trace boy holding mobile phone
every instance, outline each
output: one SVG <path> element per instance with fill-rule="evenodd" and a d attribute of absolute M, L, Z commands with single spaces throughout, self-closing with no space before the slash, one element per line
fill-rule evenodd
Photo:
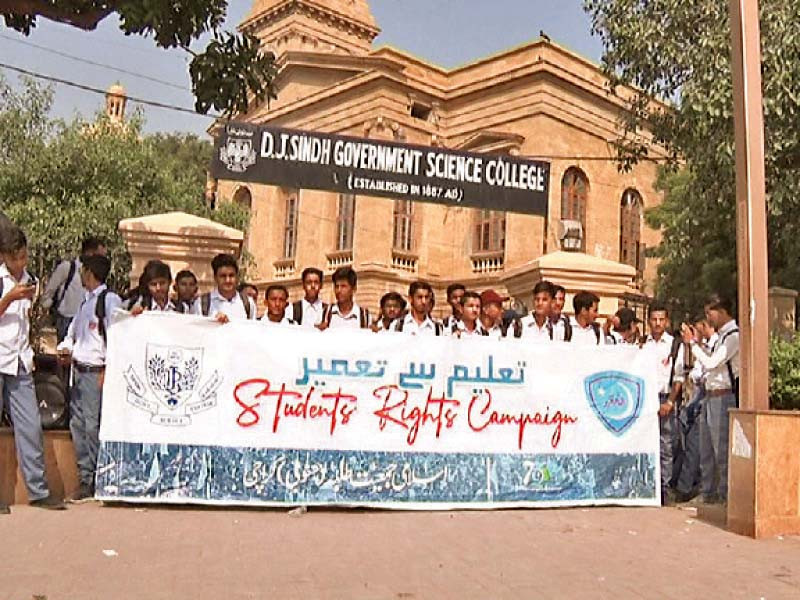
<path fill-rule="evenodd" d="M 33 353 L 29 342 L 30 330 L 29 314 L 37 285 L 34 278 L 27 271 L 27 241 L 24 234 L 19 228 L 11 227 L 4 230 L 0 239 L 0 290 L 0 413 L 7 403 L 13 424 L 17 458 L 27 489 L 31 506 L 48 509 L 64 509 L 63 503 L 51 495 L 46 480 L 41 420 L 32 377 Z M 8 514 L 9 508 L 0 502 L 0 514 Z"/>

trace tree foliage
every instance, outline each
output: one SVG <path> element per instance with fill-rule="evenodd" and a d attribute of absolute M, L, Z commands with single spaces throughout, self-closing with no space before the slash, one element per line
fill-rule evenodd
<path fill-rule="evenodd" d="M 656 146 L 671 159 L 659 182 L 666 194 L 664 205 L 648 213 L 649 224 L 663 229 L 663 243 L 654 252 L 660 259 L 658 294 L 665 298 L 687 304 L 687 310 L 696 310 L 701 292 L 717 289 L 729 293 L 735 290 L 735 175 L 733 104 L 728 3 L 715 0 L 585 0 L 584 4 L 593 21 L 593 31 L 601 37 L 604 46 L 603 67 L 617 91 L 623 85 L 635 88 L 627 101 L 629 110 L 622 116 L 624 133 L 618 141 L 618 158 L 623 169 L 653 154 Z M 771 284 L 800 288 L 800 263 L 795 259 L 800 250 L 800 220 L 794 218 L 800 202 L 800 126 L 800 3 L 781 0 L 760 0 L 760 4 L 770 271 Z"/>
<path fill-rule="evenodd" d="M 28 237 L 31 269 L 41 276 L 47 275 L 58 260 L 75 255 L 83 238 L 91 234 L 108 240 L 114 268 L 112 282 L 118 289 L 127 286 L 130 258 L 117 231 L 120 219 L 178 210 L 218 220 L 228 225 L 243 229 L 247 219 L 243 209 L 232 205 L 224 212 L 210 212 L 204 201 L 206 169 L 211 152 L 211 144 L 190 135 L 159 135 L 142 137 L 142 114 L 137 114 L 122 127 L 101 116 L 93 123 L 77 120 L 66 124 L 48 117 L 53 92 L 25 79 L 22 91 L 16 92 L 0 77 L 0 208 L 25 231 Z"/>
<path fill-rule="evenodd" d="M 179 47 L 193 55 L 190 69 L 196 111 L 204 114 L 213 109 L 227 115 L 246 112 L 254 98 L 257 103 L 275 96 L 272 81 L 275 75 L 274 54 L 261 52 L 258 38 L 247 34 L 235 34 L 221 30 L 227 10 L 227 0 L 0 0 L 0 13 L 7 26 L 28 35 L 40 17 L 63 23 L 86 30 L 93 30 L 103 20 L 113 14 L 118 16 L 121 30 L 127 35 L 139 35 L 152 38 L 157 46 L 165 49 Z M 213 37 L 203 52 L 195 53 L 189 46 L 207 33 Z"/>

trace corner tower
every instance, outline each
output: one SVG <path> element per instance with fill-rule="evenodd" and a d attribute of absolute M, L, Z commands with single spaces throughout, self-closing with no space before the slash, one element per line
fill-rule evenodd
<path fill-rule="evenodd" d="M 255 0 L 249 13 L 240 26 L 240 30 L 258 37 L 264 45 L 278 56 L 290 51 L 302 51 L 352 55 L 361 55 L 369 53 L 373 39 L 380 33 L 367 0 Z"/>

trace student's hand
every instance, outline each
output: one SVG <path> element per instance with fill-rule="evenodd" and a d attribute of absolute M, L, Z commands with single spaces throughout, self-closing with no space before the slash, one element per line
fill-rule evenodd
<path fill-rule="evenodd" d="M 130 314 L 135 317 L 143 313 L 144 311 L 144 307 L 140 305 L 136 305 L 138 306 L 134 306 L 130 311 Z"/>
<path fill-rule="evenodd" d="M 102 390 L 102 389 L 104 385 L 105 373 L 105 368 L 98 373 L 98 379 L 97 379 L 100 390 Z"/>
<path fill-rule="evenodd" d="M 658 413 L 660 417 L 666 417 L 673 409 L 674 404 L 670 401 L 661 404 Z"/>
<path fill-rule="evenodd" d="M 36 289 L 35 285 L 17 283 L 8 293 L 7 296 L 10 302 L 26 299 L 32 299 Z"/>
<path fill-rule="evenodd" d="M 380 331 L 381 328 L 377 322 L 374 322 L 370 327 L 371 331 L 376 333 Z"/>
<path fill-rule="evenodd" d="M 681 327 L 681 335 L 684 343 L 689 343 L 695 340 L 695 333 L 693 329 L 688 325 L 684 323 Z"/>
<path fill-rule="evenodd" d="M 317 328 L 321 331 L 323 331 L 327 329 L 329 325 L 327 323 L 323 322 L 322 322 L 314 326 Z"/>
<path fill-rule="evenodd" d="M 223 324 L 228 324 L 230 320 L 228 316 L 224 313 L 219 312 L 216 316 L 215 319 L 218 323 Z"/>

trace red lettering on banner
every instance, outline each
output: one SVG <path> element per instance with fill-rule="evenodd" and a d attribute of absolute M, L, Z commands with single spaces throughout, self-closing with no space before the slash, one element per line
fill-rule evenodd
<path fill-rule="evenodd" d="M 512 425 L 518 427 L 518 449 L 522 449 L 525 431 L 527 425 L 546 426 L 555 426 L 551 440 L 551 446 L 556 449 L 560 442 L 563 424 L 572 424 L 578 421 L 577 417 L 558 411 L 551 414 L 548 406 L 544 413 L 538 412 L 529 413 L 523 412 L 516 414 L 501 412 L 492 409 L 492 396 L 490 390 L 484 389 L 485 397 L 482 407 L 478 404 L 484 394 L 473 395 L 468 408 L 468 424 L 473 431 L 480 432 L 492 425 Z"/>
<path fill-rule="evenodd" d="M 435 437 L 439 438 L 443 427 L 448 429 L 452 427 L 457 416 L 457 409 L 460 405 L 460 401 L 443 396 L 435 398 L 430 388 L 424 408 L 416 407 L 408 408 L 409 393 L 395 385 L 377 387 L 373 392 L 374 397 L 383 402 L 382 407 L 373 412 L 379 419 L 378 426 L 382 432 L 387 424 L 391 423 L 409 431 L 406 440 L 408 445 L 413 445 L 416 441 L 420 428 L 430 423 L 435 425 Z"/>
<path fill-rule="evenodd" d="M 357 397 L 343 392 L 339 388 L 338 392 L 320 394 L 320 400 L 314 400 L 315 387 L 310 387 L 305 395 L 287 388 L 285 383 L 278 389 L 272 389 L 270 381 L 266 379 L 251 379 L 239 383 L 234 390 L 234 399 L 242 409 L 237 418 L 237 424 L 242 427 L 250 427 L 257 424 L 260 420 L 258 409 L 262 403 L 261 398 L 275 398 L 275 408 L 272 421 L 272 431 L 277 434 L 282 418 L 296 418 L 306 420 L 330 419 L 329 432 L 333 434 L 338 424 L 346 425 L 356 410 Z M 327 406 L 321 402 L 333 400 L 333 406 Z M 252 394 L 252 400 L 248 402 L 249 395 Z"/>

